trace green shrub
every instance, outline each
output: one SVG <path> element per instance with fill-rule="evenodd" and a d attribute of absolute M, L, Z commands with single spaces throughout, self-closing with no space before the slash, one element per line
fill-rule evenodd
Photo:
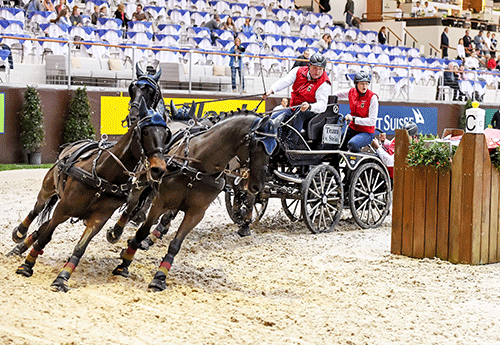
<path fill-rule="evenodd" d="M 435 137 L 431 136 L 427 137 L 421 134 L 417 140 L 413 140 L 409 147 L 409 152 L 406 160 L 409 166 L 430 166 L 437 170 L 449 170 L 451 167 L 451 161 L 457 147 L 453 145 L 451 155 L 450 152 L 450 144 L 446 142 L 425 142 L 431 140 L 435 140 Z"/>
<path fill-rule="evenodd" d="M 43 145 L 45 140 L 44 117 L 41 106 L 41 101 L 38 92 L 34 86 L 28 86 L 24 94 L 24 100 L 22 109 L 20 113 L 21 123 L 20 121 L 21 129 L 20 138 L 22 146 L 28 154 L 38 152 Z"/>
<path fill-rule="evenodd" d="M 69 104 L 69 113 L 68 120 L 65 127 L 64 134 L 64 143 L 69 143 L 85 139 L 95 139 L 95 130 L 91 122 L 91 116 L 92 114 L 85 86 L 84 88 L 78 88 L 75 92 L 73 97 Z"/>

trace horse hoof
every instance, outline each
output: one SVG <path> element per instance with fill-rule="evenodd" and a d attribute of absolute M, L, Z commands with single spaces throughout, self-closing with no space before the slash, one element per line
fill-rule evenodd
<path fill-rule="evenodd" d="M 154 292 L 158 292 L 162 291 L 166 289 L 166 284 L 165 280 L 154 278 L 148 286 L 148 288 Z"/>
<path fill-rule="evenodd" d="M 16 246 L 9 252 L 8 252 L 6 256 L 20 255 L 25 252 L 28 248 L 24 243 L 21 243 Z"/>
<path fill-rule="evenodd" d="M 53 291 L 58 292 L 68 292 L 69 290 L 69 288 L 66 282 L 63 278 L 57 277 L 51 285 Z"/>
<path fill-rule="evenodd" d="M 239 236 L 242 237 L 250 236 L 251 234 L 251 233 L 250 229 L 248 225 L 244 225 L 242 226 L 241 226 L 237 233 L 238 233 Z"/>
<path fill-rule="evenodd" d="M 119 265 L 121 266 L 116 267 L 112 272 L 112 274 L 116 276 L 117 275 L 127 278 L 128 278 L 129 274 L 129 272 L 128 267 Z"/>
<path fill-rule="evenodd" d="M 16 271 L 16 274 L 18 274 L 22 275 L 26 277 L 31 277 L 33 274 L 33 270 L 31 266 L 26 264 L 27 263 L 23 263 Z"/>
<path fill-rule="evenodd" d="M 12 240 L 16 243 L 21 243 L 27 236 L 27 229 L 23 232 L 21 228 L 25 228 L 20 225 L 19 225 L 13 230 L 12 235 Z"/>
<path fill-rule="evenodd" d="M 106 238 L 108 242 L 114 244 L 118 242 L 121 236 L 121 234 L 117 236 L 116 235 L 114 230 L 116 230 L 113 228 L 109 228 L 106 234 Z"/>
<path fill-rule="evenodd" d="M 153 242 L 151 239 L 152 238 L 147 237 L 146 239 L 141 242 L 139 247 L 138 249 L 147 251 L 154 243 Z"/>

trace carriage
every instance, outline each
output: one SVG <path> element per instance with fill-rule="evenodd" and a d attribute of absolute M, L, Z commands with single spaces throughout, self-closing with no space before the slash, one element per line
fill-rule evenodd
<path fill-rule="evenodd" d="M 384 221 L 390 210 L 392 197 L 390 176 L 386 167 L 372 148 L 368 147 L 360 153 L 353 153 L 339 150 L 347 124 L 339 113 L 339 107 L 335 96 L 330 96 L 327 111 L 312 118 L 305 126 L 305 133 L 299 133 L 285 121 L 281 126 L 278 137 L 279 149 L 270 159 L 267 181 L 263 191 L 254 196 L 247 195 L 238 180 L 227 184 L 225 196 L 226 207 L 231 218 L 234 222 L 241 225 L 262 219 L 264 215 L 270 198 L 280 198 L 283 211 L 292 222 L 304 221 L 308 229 L 314 233 L 327 232 L 333 230 L 339 221 L 344 209 L 348 208 L 353 219 L 362 228 L 376 228 Z"/>

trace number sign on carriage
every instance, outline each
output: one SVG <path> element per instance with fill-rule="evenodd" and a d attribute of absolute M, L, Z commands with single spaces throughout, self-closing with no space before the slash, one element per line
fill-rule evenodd
<path fill-rule="evenodd" d="M 437 107 L 422 107 L 400 106 L 380 106 L 376 127 L 385 133 L 391 135 L 395 134 L 395 130 L 403 127 L 406 122 L 413 121 L 418 125 L 419 133 L 437 135 L 437 122 L 438 114 Z M 340 104 L 340 114 L 345 115 L 350 114 L 350 107 L 346 104 Z"/>

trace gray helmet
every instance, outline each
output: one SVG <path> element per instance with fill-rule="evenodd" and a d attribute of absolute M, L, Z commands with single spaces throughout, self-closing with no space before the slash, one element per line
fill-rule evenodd
<path fill-rule="evenodd" d="M 312 65 L 324 68 L 326 67 L 326 61 L 327 63 L 325 56 L 320 53 L 316 52 L 311 56 L 309 61 L 309 65 Z"/>
<path fill-rule="evenodd" d="M 404 125 L 403 129 L 407 130 L 407 131 L 410 136 L 414 136 L 417 135 L 418 131 L 418 127 L 413 121 L 409 121 Z"/>
<path fill-rule="evenodd" d="M 366 82 L 370 83 L 371 81 L 371 75 L 363 71 L 361 71 L 357 73 L 354 78 L 354 83 L 355 85 L 360 82 Z"/>

